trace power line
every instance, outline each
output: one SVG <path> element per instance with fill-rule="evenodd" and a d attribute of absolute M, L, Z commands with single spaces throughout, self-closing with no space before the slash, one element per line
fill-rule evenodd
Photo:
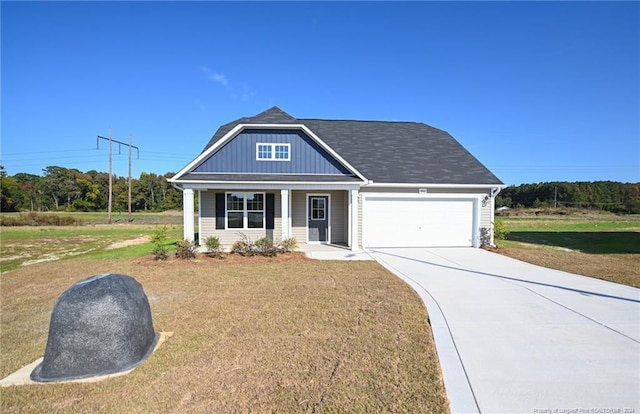
<path fill-rule="evenodd" d="M 119 153 L 123 145 L 128 147 L 128 159 L 129 163 L 128 184 L 128 204 L 129 220 L 131 220 L 131 189 L 132 185 L 131 168 L 131 161 L 132 149 L 135 148 L 137 152 L 137 157 L 139 160 L 139 148 L 132 145 L 132 135 L 129 136 L 129 143 L 125 143 L 117 140 L 112 139 L 112 132 L 110 127 L 109 130 L 109 136 L 108 138 L 98 135 L 96 141 L 98 150 L 100 139 L 108 140 L 109 144 L 109 186 L 108 209 L 108 223 L 111 224 L 112 214 L 112 183 L 113 179 L 112 168 L 112 143 L 118 143 Z"/>

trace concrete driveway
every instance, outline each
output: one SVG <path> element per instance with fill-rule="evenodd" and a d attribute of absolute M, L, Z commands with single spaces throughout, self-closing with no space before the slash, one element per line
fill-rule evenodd
<path fill-rule="evenodd" d="M 625 286 L 535 266 L 480 249 L 466 248 L 433 248 L 429 249 L 375 249 L 370 252 L 373 257 L 412 286 L 422 298 L 428 310 L 452 411 L 458 413 L 640 413 L 640 290 Z"/>

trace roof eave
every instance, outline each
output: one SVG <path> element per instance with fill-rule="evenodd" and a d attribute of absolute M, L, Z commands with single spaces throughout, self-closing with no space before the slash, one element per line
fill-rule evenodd
<path fill-rule="evenodd" d="M 470 184 L 439 183 L 386 183 L 369 181 L 369 182 L 363 185 L 363 187 L 369 187 L 374 188 L 387 187 L 404 188 L 419 187 L 442 188 L 494 188 L 498 187 L 503 188 L 507 186 L 505 184 L 489 183 L 484 184 L 480 183 Z"/>

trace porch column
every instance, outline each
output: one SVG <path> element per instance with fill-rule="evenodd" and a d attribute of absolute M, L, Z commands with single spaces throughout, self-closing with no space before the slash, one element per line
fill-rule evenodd
<path fill-rule="evenodd" d="M 281 238 L 282 240 L 286 239 L 290 237 L 289 218 L 289 189 L 281 189 L 281 233 L 282 231 Z"/>
<path fill-rule="evenodd" d="M 349 244 L 351 250 L 359 250 L 358 227 L 358 196 L 359 190 L 355 189 L 356 190 L 349 190 L 349 230 L 348 234 Z"/>
<path fill-rule="evenodd" d="M 183 189 L 183 238 L 186 240 L 194 241 L 194 191 L 191 189 Z"/>

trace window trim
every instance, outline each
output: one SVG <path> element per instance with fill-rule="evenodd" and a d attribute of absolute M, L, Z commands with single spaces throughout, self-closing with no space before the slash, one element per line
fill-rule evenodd
<path fill-rule="evenodd" d="M 291 161 L 291 143 L 276 143 L 256 142 L 256 161 Z M 287 147 L 287 158 L 276 158 L 276 147 Z M 270 147 L 270 158 L 260 158 L 260 146 L 266 146 Z"/>
<path fill-rule="evenodd" d="M 262 192 L 248 191 L 250 192 L 240 191 L 229 191 L 225 193 L 225 230 L 266 230 L 266 203 L 267 205 L 266 197 L 266 193 Z M 241 210 L 230 210 L 228 207 L 228 194 L 243 194 L 243 207 L 242 209 L 243 227 L 229 227 L 229 212 L 237 213 Z M 262 210 L 248 210 L 248 199 L 247 195 L 254 195 L 257 194 L 262 194 Z M 248 220 L 249 213 L 254 213 L 257 212 L 262 212 L 262 227 L 249 227 L 249 218 Z"/>

